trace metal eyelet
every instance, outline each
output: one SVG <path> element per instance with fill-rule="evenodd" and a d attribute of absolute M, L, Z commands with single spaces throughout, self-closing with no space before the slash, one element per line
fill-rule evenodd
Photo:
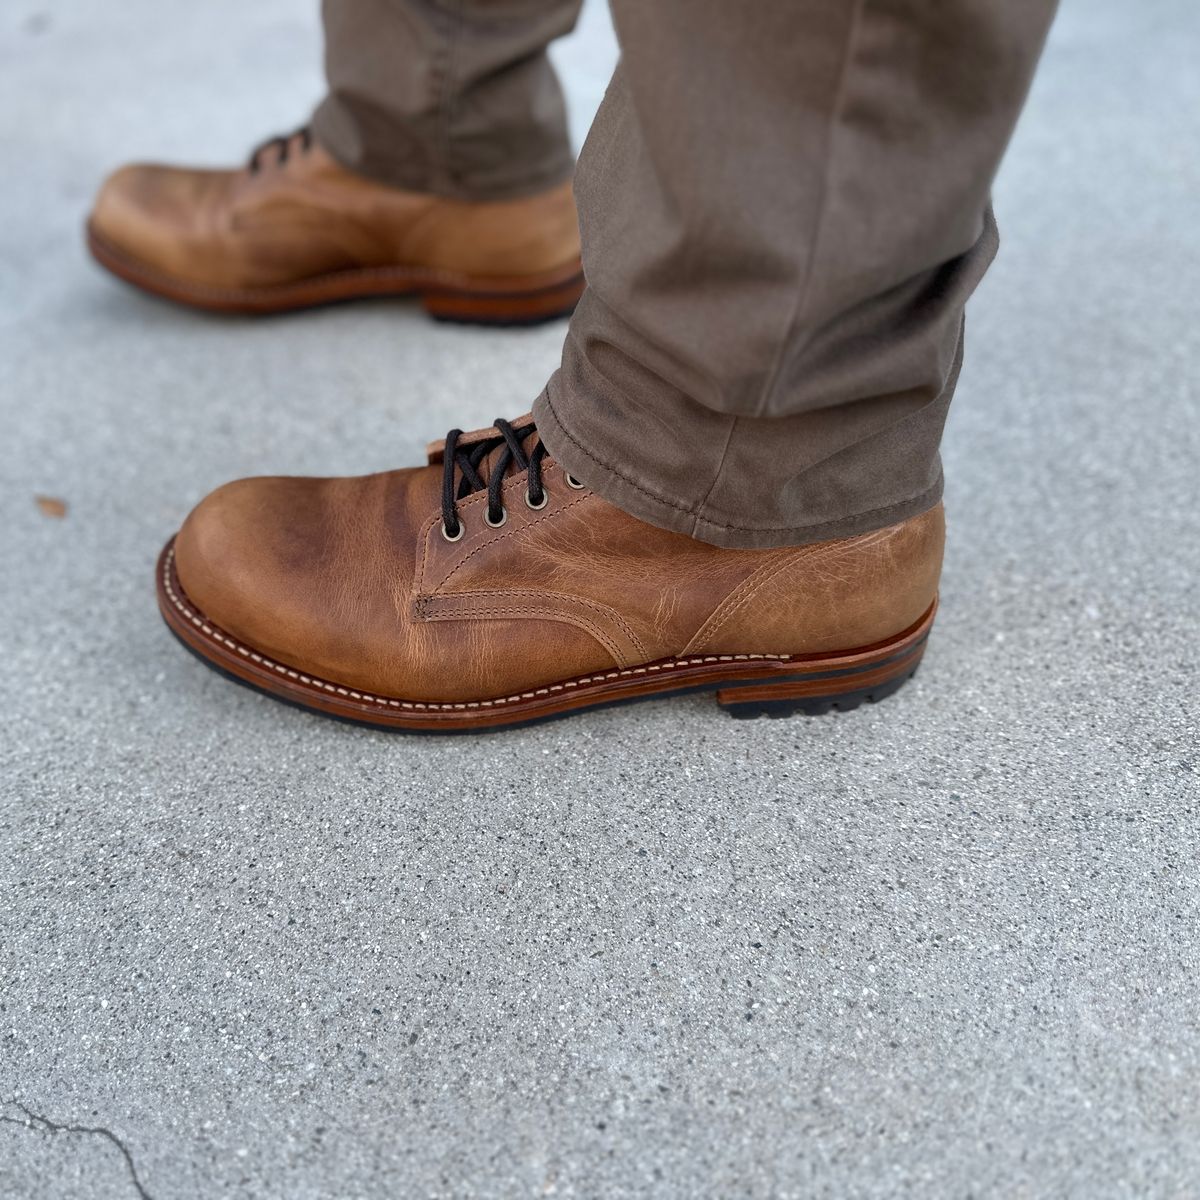
<path fill-rule="evenodd" d="M 584 484 L 568 473 L 569 474 L 565 474 L 565 479 L 569 487 L 577 490 L 581 490 L 585 488 L 585 484 Z"/>
<path fill-rule="evenodd" d="M 486 511 L 484 518 L 487 525 L 492 528 L 498 528 L 504 525 L 507 520 L 507 510 L 501 506 L 501 515 L 499 521 L 492 521 L 490 513 Z"/>
<path fill-rule="evenodd" d="M 453 543 L 461 540 L 465 532 L 465 526 L 460 517 L 458 523 L 458 527 L 457 531 L 454 535 L 450 535 L 445 526 L 444 521 L 441 527 L 441 532 L 444 539 L 448 542 Z"/>
<path fill-rule="evenodd" d="M 548 502 L 548 492 L 543 487 L 542 498 L 539 504 L 534 504 L 531 499 L 527 488 L 524 497 L 526 506 L 530 509 L 536 511 L 545 508 Z"/>

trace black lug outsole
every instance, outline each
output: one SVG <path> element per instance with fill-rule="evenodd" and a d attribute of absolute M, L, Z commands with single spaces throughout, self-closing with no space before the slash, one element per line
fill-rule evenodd
<path fill-rule="evenodd" d="M 570 318 L 576 306 L 576 304 L 549 313 L 525 317 L 505 317 L 495 318 L 466 315 L 451 315 L 425 310 L 427 316 L 435 322 L 442 325 L 506 329 L 531 329 Z"/>
<path fill-rule="evenodd" d="M 911 672 L 881 684 L 832 696 L 777 700 L 765 700 L 721 705 L 725 711 L 736 719 L 744 720 L 765 717 L 780 719 L 796 715 L 821 716 L 834 712 L 847 712 L 858 708 L 863 702 L 876 703 L 896 693 L 917 672 L 915 667 Z"/>

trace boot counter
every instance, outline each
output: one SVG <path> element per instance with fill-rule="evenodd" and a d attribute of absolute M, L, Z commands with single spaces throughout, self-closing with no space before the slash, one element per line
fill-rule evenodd
<path fill-rule="evenodd" d="M 806 545 L 760 571 L 727 598 L 688 647 L 688 652 L 802 654 L 867 646 L 892 637 L 917 622 L 936 600 L 945 540 L 944 511 L 940 503 L 928 511 L 899 524 L 851 538 Z"/>
<path fill-rule="evenodd" d="M 509 276 L 532 275 L 560 268 L 577 260 L 580 253 L 578 218 L 569 182 L 541 194 L 513 201 L 471 203 L 451 200 L 435 202 L 416 230 L 409 232 L 405 248 L 413 260 L 432 267 L 479 276 Z"/>

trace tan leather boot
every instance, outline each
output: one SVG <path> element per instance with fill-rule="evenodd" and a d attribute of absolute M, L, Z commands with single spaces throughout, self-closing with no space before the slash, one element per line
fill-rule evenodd
<path fill-rule="evenodd" d="M 268 313 L 365 296 L 417 294 L 428 311 L 439 318 L 490 323 L 526 323 L 570 313 L 583 288 L 577 220 L 570 184 L 520 200 L 474 203 L 403 191 L 346 171 L 304 131 L 264 144 L 241 170 L 197 170 L 155 165 L 121 167 L 102 186 L 86 229 L 93 257 L 114 274 L 145 290 L 188 305 L 226 312 Z"/>
<path fill-rule="evenodd" d="M 529 416 L 430 446 L 429 466 L 352 478 L 254 478 L 226 485 L 201 502 L 165 549 L 158 565 L 158 602 L 171 631 L 209 663 L 275 696 L 351 720 L 413 730 L 467 730 L 530 721 L 601 704 L 687 690 L 711 690 L 733 715 L 817 713 L 884 698 L 914 674 L 933 619 L 943 546 L 942 506 L 897 525 L 843 540 L 776 549 L 724 549 L 645 524 L 601 499 L 549 458 Z"/>

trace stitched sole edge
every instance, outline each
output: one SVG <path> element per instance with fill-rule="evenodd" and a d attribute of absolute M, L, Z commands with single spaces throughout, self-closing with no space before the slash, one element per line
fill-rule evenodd
<path fill-rule="evenodd" d="M 332 681 L 279 662 L 235 638 L 211 621 L 186 595 L 175 570 L 173 537 L 160 554 L 156 575 L 158 605 L 169 630 L 202 661 L 239 682 L 294 705 L 351 722 L 399 730 L 434 732 L 471 732 L 531 723 L 587 709 L 660 696 L 744 688 L 801 690 L 809 698 L 834 698 L 854 690 L 861 679 L 907 680 L 919 664 L 936 610 L 936 601 L 917 623 L 889 641 L 842 653 L 819 655 L 725 654 L 666 659 L 636 667 L 599 672 L 504 696 L 474 701 L 434 702 L 383 696 Z"/>

